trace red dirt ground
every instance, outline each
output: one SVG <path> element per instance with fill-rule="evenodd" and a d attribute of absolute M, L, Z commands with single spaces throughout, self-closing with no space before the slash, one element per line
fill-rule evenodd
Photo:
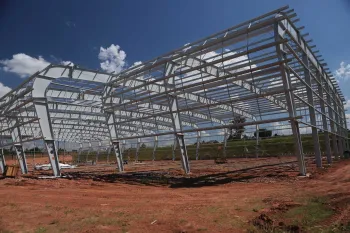
<path fill-rule="evenodd" d="M 310 196 L 324 196 L 329 198 L 337 214 L 322 224 L 333 222 L 348 222 L 350 218 L 350 160 L 342 160 L 325 169 L 314 169 L 313 159 L 308 159 L 308 171 L 312 176 L 302 178 L 297 176 L 297 167 L 294 157 L 280 158 L 232 159 L 226 164 L 216 164 L 212 161 L 191 161 L 192 174 L 186 176 L 181 173 L 179 161 L 160 161 L 126 165 L 126 171 L 123 175 L 115 172 L 115 164 L 104 164 L 80 166 L 76 169 L 64 170 L 65 178 L 55 179 L 38 179 L 49 172 L 30 171 L 31 174 L 13 179 L 7 178 L 0 180 L 0 232 L 150 232 L 245 232 L 249 229 L 251 220 L 259 216 L 264 209 L 272 207 L 266 204 L 266 200 L 273 204 Z"/>

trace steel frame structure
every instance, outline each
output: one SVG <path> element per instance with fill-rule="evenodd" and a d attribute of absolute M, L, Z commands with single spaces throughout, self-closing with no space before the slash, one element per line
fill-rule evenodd
<path fill-rule="evenodd" d="M 299 169 L 301 176 L 306 174 L 299 124 L 312 128 L 312 133 L 317 167 L 321 167 L 322 163 L 318 131 L 323 130 L 326 147 L 327 162 L 332 163 L 332 153 L 337 158 L 344 150 L 349 148 L 343 96 L 336 82 L 323 61 L 306 38 L 300 31 L 304 28 L 294 25 L 298 20 L 293 10 L 286 6 L 240 24 L 146 62 L 123 71 L 117 74 L 85 69 L 77 66 L 51 65 L 29 77 L 26 81 L 0 99 L 0 131 L 2 139 L 0 147 L 14 146 L 23 174 L 28 172 L 23 145 L 27 141 L 44 140 L 55 176 L 60 176 L 56 141 L 79 142 L 82 149 L 82 143 L 98 142 L 100 148 L 111 145 L 115 154 L 119 171 L 124 171 L 121 143 L 126 140 L 137 139 L 138 149 L 142 138 L 154 138 L 153 160 L 158 144 L 158 137 L 164 135 L 174 135 L 175 143 L 180 149 L 182 165 L 185 172 L 190 172 L 185 140 L 188 133 L 197 132 L 197 158 L 202 130 L 222 130 L 225 136 L 224 148 L 226 148 L 227 129 L 232 126 L 245 125 L 255 125 L 259 130 L 259 125 L 280 122 L 289 122 L 294 138 L 296 155 L 299 162 Z M 235 116 L 246 117 L 246 123 L 231 123 Z M 0 169 L 4 171 L 5 161 L 2 151 L 0 157 Z M 9 143 L 3 139 L 11 139 Z"/>

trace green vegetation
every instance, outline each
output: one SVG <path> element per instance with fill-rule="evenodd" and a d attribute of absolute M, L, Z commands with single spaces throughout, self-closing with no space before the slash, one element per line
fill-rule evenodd
<path fill-rule="evenodd" d="M 286 212 L 284 217 L 293 221 L 293 225 L 297 225 L 301 226 L 309 232 L 320 232 L 321 229 L 316 224 L 324 220 L 333 215 L 334 211 L 327 206 L 327 199 L 320 197 L 313 197 L 308 199 L 305 204 L 291 209 Z"/>
<path fill-rule="evenodd" d="M 255 139 L 232 139 L 227 142 L 226 156 L 227 158 L 242 157 L 255 157 L 258 150 L 261 157 L 273 156 L 294 155 L 294 138 L 291 136 L 272 136 L 274 137 L 262 138 L 259 142 L 259 148 L 257 149 Z M 206 142 L 200 144 L 200 159 L 214 159 L 218 157 L 223 157 L 223 142 L 214 143 Z M 156 151 L 156 160 L 172 160 L 172 146 L 159 146 Z M 311 135 L 302 135 L 303 150 L 305 154 L 313 153 L 314 151 L 312 137 Z M 152 160 L 153 147 L 148 147 L 144 144 L 140 147 L 139 156 L 139 160 Z M 124 151 L 123 156 L 125 160 L 135 160 L 136 148 L 131 148 Z M 194 160 L 196 153 L 196 144 L 187 145 L 187 150 L 190 160 Z M 85 161 L 87 157 L 88 160 L 94 160 L 96 155 L 96 151 L 87 155 L 87 153 L 81 153 L 80 160 Z M 325 145 L 323 137 L 323 133 L 319 133 L 319 139 L 321 147 L 321 151 L 325 152 Z M 108 156 L 106 152 L 99 154 L 99 161 L 107 161 Z M 109 157 L 109 162 L 115 162 L 115 157 L 112 152 Z M 176 160 L 180 159 L 179 148 L 177 148 L 176 155 Z M 74 155 L 74 160 L 76 160 L 78 156 Z M 265 131 L 260 134 L 266 134 Z"/>

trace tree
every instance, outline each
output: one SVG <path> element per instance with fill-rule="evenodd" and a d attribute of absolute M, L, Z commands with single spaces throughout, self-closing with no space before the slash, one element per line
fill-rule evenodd
<path fill-rule="evenodd" d="M 242 116 L 235 116 L 233 120 L 230 123 L 234 125 L 229 127 L 230 133 L 228 140 L 239 139 L 241 139 L 243 134 L 245 130 L 245 127 L 241 125 L 238 125 L 238 124 L 247 122 L 246 121 L 246 118 Z"/>
<path fill-rule="evenodd" d="M 263 129 L 259 129 L 259 136 L 260 138 L 264 138 L 271 137 L 272 135 L 272 130 Z M 254 132 L 254 136 L 256 137 L 256 132 Z"/>
<path fill-rule="evenodd" d="M 141 146 L 141 148 L 146 148 L 146 147 L 145 143 L 142 143 Z"/>

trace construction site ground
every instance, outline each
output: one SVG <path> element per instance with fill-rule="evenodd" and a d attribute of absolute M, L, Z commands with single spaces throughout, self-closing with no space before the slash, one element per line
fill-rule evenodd
<path fill-rule="evenodd" d="M 327 167 L 316 169 L 313 158 L 309 157 L 306 161 L 309 175 L 305 177 L 299 177 L 296 157 L 272 157 L 270 158 L 243 158 L 229 159 L 227 163 L 217 164 L 212 160 L 191 161 L 191 174 L 187 175 L 183 174 L 180 161 L 144 161 L 140 163 L 129 162 L 125 167 L 125 172 L 121 174 L 116 171 L 116 164 L 99 163 L 92 165 L 88 163 L 80 164 L 77 168 L 62 170 L 63 178 L 51 179 L 51 171 L 33 171 L 33 161 L 28 158 L 29 174 L 11 178 L 0 177 L 0 233 L 11 232 L 171 232 L 322 232 L 350 232 L 350 160 L 340 160 Z M 48 158 L 35 158 L 35 163 L 48 163 Z M 71 158 L 67 155 L 64 162 L 69 163 Z M 8 159 L 7 164 L 16 163 Z"/>

